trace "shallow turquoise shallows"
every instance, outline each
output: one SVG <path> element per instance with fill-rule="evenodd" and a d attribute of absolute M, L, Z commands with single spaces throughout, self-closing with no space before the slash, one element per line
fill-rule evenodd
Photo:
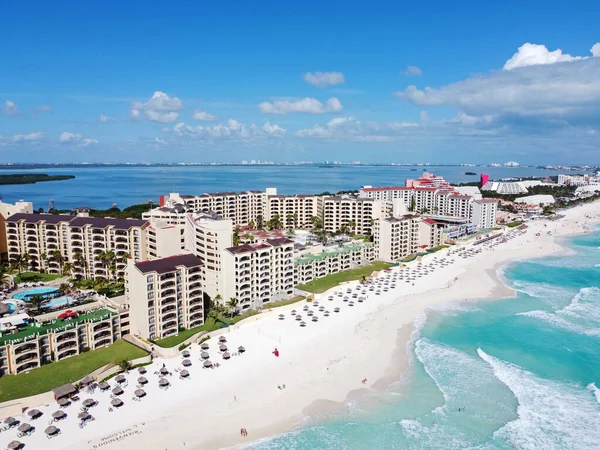
<path fill-rule="evenodd" d="M 505 272 L 506 282 L 518 291 L 517 298 L 490 302 L 457 303 L 442 310 L 429 312 L 424 326 L 412 347 L 413 362 L 409 373 L 386 393 L 377 395 L 377 407 L 352 404 L 350 417 L 326 420 L 323 424 L 267 439 L 251 446 L 252 449 L 436 449 L 600 449 L 600 390 L 595 386 L 600 386 L 600 233 L 566 239 L 562 243 L 577 253 L 558 258 L 550 258 L 512 264 Z"/>

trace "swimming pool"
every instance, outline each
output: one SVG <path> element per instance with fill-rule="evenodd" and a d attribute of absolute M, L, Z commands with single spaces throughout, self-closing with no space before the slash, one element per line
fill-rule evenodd
<path fill-rule="evenodd" d="M 13 295 L 12 298 L 16 299 L 21 300 L 27 301 L 30 296 L 37 295 L 41 295 L 54 293 L 58 293 L 58 288 L 54 287 L 38 287 L 26 290 Z"/>

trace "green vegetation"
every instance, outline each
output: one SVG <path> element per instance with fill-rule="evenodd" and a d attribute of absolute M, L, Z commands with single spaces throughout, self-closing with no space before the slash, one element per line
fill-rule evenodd
<path fill-rule="evenodd" d="M 75 279 L 71 280 L 73 287 L 81 289 L 93 289 L 101 295 L 104 295 L 110 298 L 116 297 L 124 294 L 125 291 L 124 282 L 111 282 L 101 278 L 95 279 Z"/>
<path fill-rule="evenodd" d="M 270 303 L 264 306 L 269 308 L 270 309 L 279 307 L 284 306 L 298 302 L 306 299 L 306 297 L 302 296 L 298 295 L 300 296 L 295 296 L 289 299 L 282 300 Z"/>
<path fill-rule="evenodd" d="M 391 266 L 391 264 L 382 262 L 374 262 L 370 265 L 333 274 L 320 278 L 314 280 L 306 284 L 297 286 L 298 289 L 313 293 L 322 293 L 333 287 L 345 282 L 360 279 L 364 276 L 369 276 L 373 271 L 377 271 L 385 269 Z"/>
<path fill-rule="evenodd" d="M 100 209 L 89 209 L 89 217 L 101 217 L 99 218 L 107 217 L 127 219 L 126 218 L 142 219 L 142 214 L 156 206 L 152 202 L 129 206 L 121 210 L 121 209 L 115 206 L 104 210 Z M 54 210 L 51 212 L 58 214 L 72 213 L 72 210 Z"/>
<path fill-rule="evenodd" d="M 507 227 L 512 228 L 516 227 L 521 225 L 523 223 L 520 221 L 515 221 L 513 222 L 512 222 L 505 224 Z"/>
<path fill-rule="evenodd" d="M 55 181 L 71 179 L 76 177 L 72 175 L 58 175 L 36 174 L 4 174 L 0 176 L 0 185 L 30 184 L 34 184 L 38 182 Z"/>
<path fill-rule="evenodd" d="M 259 313 L 258 311 L 252 310 L 248 310 L 243 313 L 232 318 L 225 317 L 223 313 L 218 313 L 215 311 L 211 311 L 204 324 L 201 326 L 189 329 L 180 329 L 178 335 L 156 340 L 151 343 L 164 348 L 171 348 L 179 345 L 184 341 L 201 332 L 210 332 L 227 327 L 240 321 Z"/>
<path fill-rule="evenodd" d="M 26 397 L 42 393 L 64 384 L 77 381 L 98 368 L 111 363 L 117 364 L 124 360 L 133 360 L 148 355 L 145 351 L 123 340 L 118 340 L 109 347 L 91 351 L 57 362 L 52 363 L 33 370 L 28 374 L 6 375 L 0 378 L 0 402 Z"/>
<path fill-rule="evenodd" d="M 434 253 L 438 251 L 450 247 L 447 245 L 441 245 L 437 246 L 427 250 L 427 253 Z"/>
<path fill-rule="evenodd" d="M 24 272 L 14 278 L 15 283 L 19 283 L 42 282 L 47 282 L 55 280 L 62 277 L 62 275 L 54 274 L 50 274 L 34 272 Z"/>

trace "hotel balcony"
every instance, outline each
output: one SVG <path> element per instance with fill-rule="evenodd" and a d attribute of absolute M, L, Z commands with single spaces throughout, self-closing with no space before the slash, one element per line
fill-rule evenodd
<path fill-rule="evenodd" d="M 33 360 L 25 363 L 21 365 L 16 365 L 16 368 L 15 373 L 17 374 L 36 368 L 40 366 L 38 357 Z"/>
<path fill-rule="evenodd" d="M 70 331 L 65 333 L 64 333 L 57 336 L 56 338 L 56 342 L 58 343 L 63 342 L 67 340 L 74 339 L 76 339 L 77 335 L 78 334 L 74 331 Z"/>
<path fill-rule="evenodd" d="M 33 360 L 38 360 L 39 358 L 37 351 L 33 351 L 23 354 L 15 359 L 15 365 L 23 364 L 24 363 Z"/>
<path fill-rule="evenodd" d="M 173 297 L 164 298 L 161 302 L 161 306 L 164 307 L 170 305 L 175 305 L 176 303 L 176 299 L 173 295 Z"/>
<path fill-rule="evenodd" d="M 106 338 L 96 342 L 93 347 L 95 349 L 106 346 L 112 344 L 112 337 L 107 337 L 109 338 Z"/>
<path fill-rule="evenodd" d="M 57 360 L 59 361 L 69 357 L 77 355 L 79 353 L 77 348 L 72 348 L 74 349 L 68 349 L 61 353 L 58 353 L 57 356 Z"/>
<path fill-rule="evenodd" d="M 165 315 L 163 318 L 163 321 L 169 321 L 176 320 L 177 318 L 177 313 L 173 311 L 173 312 L 170 313 Z"/>
<path fill-rule="evenodd" d="M 28 343 L 20 346 L 15 349 L 14 352 L 15 355 L 19 355 L 30 351 L 36 351 L 37 349 L 37 344 L 33 343 Z"/>
<path fill-rule="evenodd" d="M 93 327 L 93 332 L 95 333 L 104 330 L 109 330 L 110 328 L 110 323 L 106 322 L 103 322 Z"/>

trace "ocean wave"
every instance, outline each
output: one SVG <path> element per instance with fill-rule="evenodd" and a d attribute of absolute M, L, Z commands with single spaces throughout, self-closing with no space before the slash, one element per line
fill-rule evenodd
<path fill-rule="evenodd" d="M 542 379 L 517 366 L 489 355 L 479 348 L 478 355 L 488 363 L 497 378 L 512 391 L 518 402 L 517 413 L 519 418 L 508 423 L 494 433 L 494 439 L 508 441 L 518 448 L 523 449 L 568 450 L 597 448 L 600 437 L 600 407 L 582 388 Z"/>
<path fill-rule="evenodd" d="M 600 403 L 600 389 L 597 387 L 596 387 L 595 383 L 590 383 L 587 387 L 587 389 L 593 393 L 595 397 L 597 402 Z"/>
<path fill-rule="evenodd" d="M 514 280 L 511 287 L 517 291 L 526 294 L 531 297 L 536 298 L 553 307 L 558 307 L 564 304 L 565 297 L 572 296 L 574 291 L 554 285 L 543 283 Z"/>
<path fill-rule="evenodd" d="M 481 312 L 482 310 L 475 306 L 466 302 L 457 300 L 455 301 L 450 301 L 437 304 L 429 307 L 430 310 L 448 315 L 455 315 L 460 312 Z"/>
<path fill-rule="evenodd" d="M 600 295 L 600 289 L 593 287 L 580 288 L 578 293 L 573 296 L 569 304 L 552 312 L 540 310 L 535 310 L 516 314 L 518 315 L 532 317 L 543 321 L 556 327 L 576 333 L 596 337 L 600 337 Z"/>

